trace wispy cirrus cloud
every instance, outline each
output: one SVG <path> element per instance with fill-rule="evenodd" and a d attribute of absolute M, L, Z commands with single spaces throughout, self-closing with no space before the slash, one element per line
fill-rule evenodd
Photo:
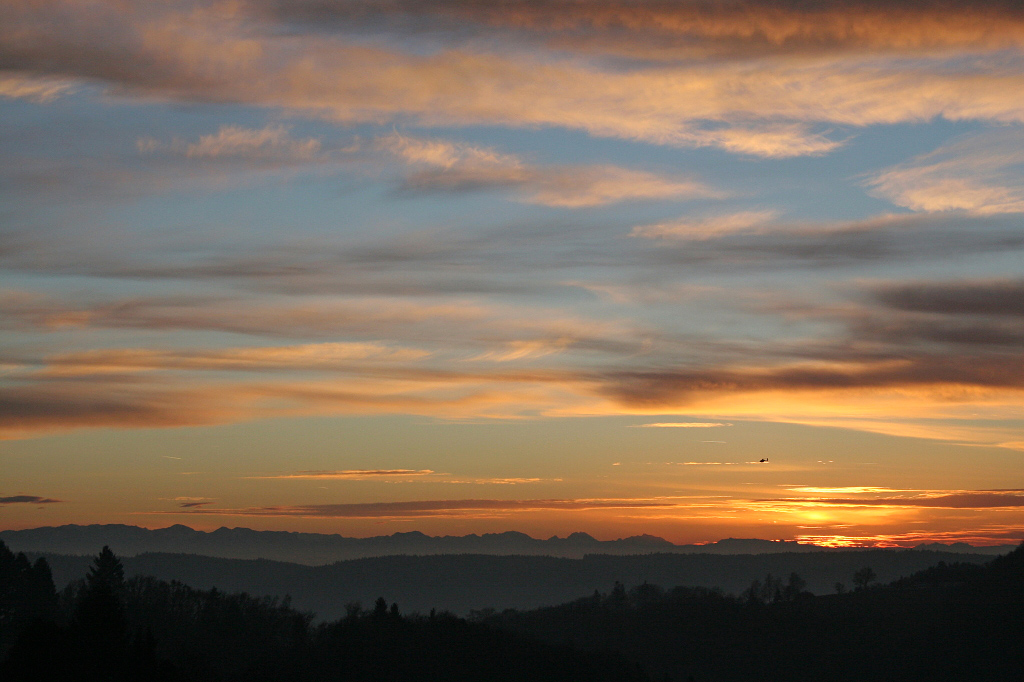
<path fill-rule="evenodd" d="M 643 428 L 714 428 L 719 427 L 732 426 L 732 424 L 723 422 L 658 422 L 636 425 L 635 426 Z"/>
<path fill-rule="evenodd" d="M 609 165 L 544 166 L 527 163 L 522 157 L 501 153 L 493 149 L 444 140 L 416 138 L 396 133 L 378 140 L 377 144 L 417 169 L 405 177 L 404 186 L 407 190 L 424 191 L 464 191 L 493 188 L 515 189 L 522 193 L 525 202 L 557 207 L 580 208 L 641 199 L 684 199 L 698 197 L 721 197 L 722 193 L 690 177 L 675 177 Z"/>
<path fill-rule="evenodd" d="M 459 478 L 451 479 L 445 482 L 457 484 L 492 485 L 519 485 L 541 483 L 555 483 L 564 481 L 560 478 L 521 477 L 481 477 L 479 478 Z"/>
<path fill-rule="evenodd" d="M 171 154 L 197 160 L 232 159 L 284 163 L 305 163 L 328 159 L 323 153 L 321 140 L 314 138 L 296 138 L 292 136 L 288 127 L 278 124 L 255 129 L 232 125 L 221 126 L 217 133 L 200 136 L 198 140 L 193 142 L 177 139 L 165 143 L 151 137 L 137 139 L 137 149 L 144 154 Z"/>
<path fill-rule="evenodd" d="M 490 485 L 519 485 L 563 481 L 559 478 L 551 479 L 535 477 L 468 477 L 438 472 L 428 469 L 417 470 L 411 469 L 358 469 L 354 470 L 326 470 L 290 472 L 278 474 L 246 477 L 250 479 L 265 480 L 344 480 L 355 481 L 380 480 L 392 482 L 422 482 L 452 484 Z"/>
<path fill-rule="evenodd" d="M 1024 490 L 1007 490 L 967 491 L 906 491 L 914 494 L 898 496 L 874 497 L 817 497 L 795 498 L 775 498 L 768 500 L 756 500 L 756 502 L 806 504 L 816 506 L 822 506 L 911 507 L 966 509 L 1016 508 L 1024 507 Z M 865 493 L 875 493 L 876 489 L 863 489 Z M 857 489 L 851 489 L 847 492 L 863 492 Z"/>
<path fill-rule="evenodd" d="M 763 463 L 756 461 L 730 462 L 720 462 L 716 461 L 708 462 L 688 461 L 690 462 L 667 462 L 668 465 L 693 466 L 728 466 L 751 465 L 758 465 Z"/>
<path fill-rule="evenodd" d="M 1014 128 L 971 135 L 943 146 L 934 151 L 881 171 L 868 178 L 865 183 L 874 194 L 916 211 L 965 211 L 981 214 L 1024 213 L 1024 183 L 1020 180 L 1024 162 L 1024 133 Z"/>
<path fill-rule="evenodd" d="M 763 227 L 778 215 L 776 211 L 749 211 L 692 218 L 685 217 L 675 221 L 637 226 L 632 229 L 629 236 L 649 239 L 668 239 L 697 240 L 715 237 L 731 233 L 749 231 L 753 228 Z"/>
<path fill-rule="evenodd" d="M 215 331 L 258 336 L 303 338 L 333 337 L 340 333 L 359 335 L 394 334 L 403 327 L 407 338 L 412 328 L 436 325 L 470 325 L 489 319 L 497 314 L 497 309 L 483 302 L 450 298 L 418 301 L 389 295 L 314 297 L 307 299 L 217 295 L 203 296 L 157 296 L 117 297 L 111 300 L 82 301 L 25 291 L 0 291 L 0 304 L 6 329 L 33 328 L 56 331 L 86 328 Z M 248 276 L 266 277 L 277 268 L 265 262 L 262 269 L 253 265 Z M 236 275 L 244 277 L 240 263 Z"/>
<path fill-rule="evenodd" d="M 885 487 L 869 486 L 851 486 L 829 487 L 807 486 L 788 486 L 787 489 L 795 492 L 817 494 L 864 494 L 887 493 L 922 492 L 922 491 L 903 489 L 894 489 Z"/>
<path fill-rule="evenodd" d="M 22 99 L 38 103 L 47 103 L 76 90 L 74 82 L 58 77 L 39 77 L 28 73 L 8 72 L 0 71 L 0 97 L 15 99 Z"/>
<path fill-rule="evenodd" d="M 187 496 L 179 496 L 171 499 L 172 501 L 177 502 L 179 507 L 185 509 L 191 509 L 200 508 L 210 504 L 215 501 L 215 498 Z"/>
<path fill-rule="evenodd" d="M 328 470 L 302 471 L 262 476 L 250 476 L 246 478 L 276 480 L 302 479 L 323 480 L 353 480 L 392 479 L 399 478 L 403 479 L 439 476 L 448 476 L 428 469 L 419 470 L 405 469 L 358 469 L 354 470 Z"/>
<path fill-rule="evenodd" d="M 362 321 L 429 321 L 427 302 L 434 306 L 435 318 L 486 316 L 493 310 L 482 298 L 496 294 L 530 295 L 557 294 L 572 286 L 620 296 L 630 281 L 637 302 L 704 292 L 714 289 L 678 280 L 680 266 L 708 273 L 763 271 L 789 272 L 794 268 L 856 267 L 1024 250 L 1024 237 L 1011 215 L 936 214 L 880 215 L 860 220 L 772 223 L 770 230 L 756 227 L 711 235 L 674 233 L 671 238 L 630 240 L 635 246 L 605 241 L 565 240 L 558 230 L 521 233 L 507 230 L 472 236 L 430 230 L 380 239 L 296 242 L 281 240 L 251 248 L 242 245 L 222 246 L 196 258 L 184 246 L 142 243 L 152 248 L 113 253 L 98 241 L 72 235 L 65 246 L 35 234 L 17 235 L 0 256 L 0 263 L 12 269 L 42 273 L 152 281 L 223 283 L 233 286 L 231 294 L 191 296 L 202 305 L 191 304 L 185 296 L 123 296 L 112 302 L 63 301 L 37 295 L 8 293 L 0 298 L 11 321 L 33 322 L 54 327 L 93 324 L 110 326 L 200 324 L 239 331 L 264 329 L 269 334 L 326 334 L 327 330 L 355 327 Z M 599 266 L 620 281 L 611 288 L 583 280 L 571 268 Z M 320 297 L 303 301 L 293 298 L 297 293 Z M 259 311 L 252 303 L 259 295 Z"/>
<path fill-rule="evenodd" d="M 145 349 L 105 350 L 88 351 L 57 356 L 50 359 L 51 373 L 72 375 L 78 373 L 110 373 L 157 370 L 251 371 L 256 370 L 308 370 L 343 369 L 359 362 L 409 362 L 419 360 L 429 355 L 428 351 L 409 348 L 396 348 L 377 343 L 333 343 L 305 344 L 292 346 L 231 348 L 201 351 L 165 351 Z"/>
<path fill-rule="evenodd" d="M 768 270 L 796 267 L 809 268 L 944 258 L 957 254 L 1024 250 L 1024 241 L 1011 215 L 975 215 L 952 213 L 903 215 L 886 214 L 853 221 L 773 223 L 770 230 L 755 226 L 709 233 L 696 225 L 684 225 L 682 230 L 672 230 L 673 223 L 652 227 L 651 233 L 633 235 L 655 237 L 649 257 L 653 263 L 686 264 L 695 268 L 703 264 L 719 268 L 726 267 L 740 269 L 756 268 Z"/>

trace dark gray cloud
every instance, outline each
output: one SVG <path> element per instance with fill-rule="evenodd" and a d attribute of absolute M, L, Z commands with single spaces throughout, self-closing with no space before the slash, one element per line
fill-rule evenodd
<path fill-rule="evenodd" d="M 164 242 L 102 230 L 92 233 L 60 232 L 64 243 L 55 246 L 44 230 L 33 234 L 13 233 L 7 252 L 0 252 L 0 265 L 27 272 L 145 280 L 218 281 L 255 291 L 294 294 L 352 294 L 412 296 L 475 294 L 541 295 L 567 291 L 566 280 L 587 284 L 573 268 L 602 268 L 602 278 L 625 272 L 644 284 L 686 275 L 786 271 L 796 268 L 820 269 L 933 260 L 976 254 L 1024 250 L 1024 234 L 1012 218 L 957 215 L 909 215 L 835 224 L 777 225 L 736 233 L 681 239 L 621 239 L 629 228 L 592 222 L 489 226 L 478 230 L 424 229 L 404 234 L 342 242 L 318 239 L 268 242 L 253 246 L 225 240 L 208 242 L 198 257 L 184 234 L 177 242 Z M 1011 305 L 1016 285 L 981 285 L 957 295 L 992 298 L 1000 296 Z M 876 298 L 894 306 L 911 306 L 914 291 L 895 285 L 875 291 Z M 132 248 L 111 252 L 109 242 L 123 238 Z"/>
<path fill-rule="evenodd" d="M 1024 329 L 1018 324 L 1001 320 L 990 321 L 966 318 L 938 319 L 915 317 L 901 317 L 880 313 L 873 315 L 866 315 L 850 324 L 851 334 L 858 339 L 885 343 L 893 346 L 904 347 L 922 342 L 953 345 L 1021 347 L 1024 343 Z"/>
<path fill-rule="evenodd" d="M 444 3 L 431 0 L 258 0 L 251 5 L 263 9 L 280 21 L 315 30 L 386 30 L 410 33 L 442 32 L 448 40 L 469 40 L 485 34 L 495 39 L 514 30 L 520 39 L 531 34 L 560 46 L 644 58 L 673 58 L 713 54 L 722 56 L 869 49 L 931 50 L 950 47 L 995 49 L 1019 44 L 1024 30 L 1024 10 L 1013 0 L 984 0 L 954 4 L 944 0 L 910 0 L 896 4 L 874 0 L 836 0 L 826 3 L 810 3 L 803 0 L 738 0 L 727 2 L 708 0 L 590 0 L 584 3 L 564 0 L 453 0 Z"/>
<path fill-rule="evenodd" d="M 30 495 L 17 495 L 15 496 L 0 497 L 0 505 L 15 504 L 19 504 L 23 503 L 28 504 L 49 504 L 62 502 L 60 500 Z"/>
<path fill-rule="evenodd" d="M 340 504 L 325 504 L 257 507 L 237 509 L 218 509 L 206 508 L 194 510 L 193 513 L 220 515 L 261 516 L 289 516 L 339 518 L 410 518 L 464 516 L 539 511 L 581 511 L 607 509 L 654 509 L 680 506 L 677 502 L 650 500 L 606 499 L 557 499 L 523 500 L 472 499 L 468 500 L 452 500 Z"/>
<path fill-rule="evenodd" d="M 959 385 L 1017 389 L 1024 388 L 1024 366 L 1017 353 L 966 356 L 961 353 L 942 354 L 904 353 L 898 358 L 894 352 L 896 362 L 859 365 L 846 369 L 791 367 L 736 370 L 725 368 L 628 370 L 595 375 L 596 391 L 624 404 L 639 406 L 675 405 L 710 394 L 721 393 L 738 394 L 761 391 L 794 391 L 893 387 L 906 388 L 940 385 Z"/>
<path fill-rule="evenodd" d="M 106 379 L 78 379 L 0 388 L 0 431 L 14 436 L 40 431 L 95 427 L 166 427 L 214 423 L 227 420 L 231 414 L 238 416 L 238 412 L 223 404 L 212 406 L 211 401 L 198 390 L 176 390 L 157 384 L 133 386 L 125 382 Z"/>
<path fill-rule="evenodd" d="M 965 215 L 909 215 L 886 217 L 835 225 L 780 226 L 705 237 L 656 241 L 650 258 L 657 264 L 713 265 L 717 268 L 748 268 L 833 267 L 878 262 L 906 262 L 1001 251 L 1024 250 L 1024 234 L 1015 220 L 1007 218 L 982 218 Z"/>
<path fill-rule="evenodd" d="M 897 310 L 916 312 L 935 313 L 945 315 L 982 315 L 1024 317 L 1024 279 L 1004 280 L 898 283 L 877 287 L 874 291 L 875 296 L 884 305 Z"/>

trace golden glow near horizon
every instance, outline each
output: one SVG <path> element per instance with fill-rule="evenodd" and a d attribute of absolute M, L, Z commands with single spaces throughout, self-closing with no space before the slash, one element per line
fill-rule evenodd
<path fill-rule="evenodd" d="M 793 2 L 788 0 L 512 2 L 184 0 L 17 0 L 0 6 L 0 528 L 89 523 L 229 525 L 366 535 L 416 529 L 439 534 L 519 530 L 541 536 L 583 530 L 602 539 L 650 532 L 681 543 L 745 536 L 853 546 L 965 541 L 995 545 L 1024 539 L 1024 101 L 1024 9 L 1000 0 L 963 3 Z"/>

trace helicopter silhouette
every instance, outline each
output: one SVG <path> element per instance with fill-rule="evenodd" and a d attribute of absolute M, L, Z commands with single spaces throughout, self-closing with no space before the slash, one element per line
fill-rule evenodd
<path fill-rule="evenodd" d="M 759 460 L 759 463 L 767 463 L 769 462 L 768 458 L 763 458 Z"/>

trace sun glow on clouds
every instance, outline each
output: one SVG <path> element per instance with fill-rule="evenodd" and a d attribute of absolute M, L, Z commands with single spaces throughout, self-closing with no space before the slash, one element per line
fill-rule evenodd
<path fill-rule="evenodd" d="M 137 141 L 138 150 L 144 153 L 167 152 L 178 153 L 193 159 L 237 158 L 271 159 L 276 158 L 298 161 L 311 161 L 320 157 L 321 141 L 312 138 L 298 139 L 291 137 L 288 128 L 282 125 L 270 126 L 256 130 L 231 125 L 221 126 L 217 134 L 202 135 L 196 143 L 177 139 L 165 145 L 152 138 L 142 138 Z"/>
<path fill-rule="evenodd" d="M 959 140 L 899 165 L 886 169 L 865 181 L 873 192 L 898 204 L 917 211 L 968 211 L 980 214 L 1024 213 L 1024 184 L 1020 179 L 1024 161 L 1024 133 L 1015 128 L 979 134 Z"/>
<path fill-rule="evenodd" d="M 796 537 L 797 542 L 835 548 L 889 548 L 912 547 L 922 544 L 939 543 L 943 544 L 958 543 L 966 543 L 978 546 L 1017 544 L 1021 535 L 1019 526 L 989 526 L 984 528 L 956 531 L 944 531 L 940 530 L 898 533 L 882 533 L 874 535 L 852 536 L 839 534 L 835 535 L 819 535 L 803 534 Z"/>
<path fill-rule="evenodd" d="M 407 478 L 431 476 L 445 476 L 449 474 L 440 474 L 428 469 L 421 470 L 401 469 L 378 469 L 374 470 L 351 470 L 329 471 L 305 471 L 265 476 L 251 476 L 246 478 L 279 480 L 296 479 L 327 479 L 356 480 L 390 478 Z"/>
<path fill-rule="evenodd" d="M 7 7 L 2 38 L 28 69 L 50 70 L 69 77 L 92 77 L 138 93 L 191 101 L 241 102 L 331 117 L 341 121 L 384 121 L 407 117 L 424 124 L 552 125 L 584 130 L 590 134 L 676 145 L 718 146 L 733 152 L 772 157 L 825 153 L 839 144 L 807 127 L 809 122 L 824 121 L 857 125 L 925 120 L 936 117 L 1021 121 L 1014 93 L 1019 75 L 994 71 L 988 63 L 951 72 L 944 68 L 947 55 L 916 54 L 915 69 L 894 56 L 893 64 L 852 54 L 845 61 L 815 50 L 785 62 L 774 59 L 770 48 L 760 55 L 766 63 L 721 61 L 691 65 L 684 56 L 677 65 L 617 70 L 602 68 L 600 62 L 585 63 L 586 48 L 574 59 L 558 59 L 558 50 L 538 59 L 535 43 L 508 56 L 457 48 L 424 55 L 406 54 L 387 41 L 371 48 L 348 40 L 343 30 L 334 35 L 306 33 L 302 42 L 274 40 L 275 19 L 241 4 L 216 3 L 205 10 L 175 3 L 145 5 L 139 12 L 123 13 L 114 1 L 79 7 L 72 3 Z M 95 62 L 68 57 L 72 40 L 90 42 L 97 50 Z M 979 26 L 1001 27 L 1006 18 L 998 14 L 978 16 Z M 648 40 L 646 29 L 631 34 L 638 45 Z M 116 70 L 107 64 L 110 54 L 123 55 Z M 819 13 L 808 13 L 802 20 L 817 25 Z M 808 36 L 829 35 L 828 30 L 808 28 Z M 721 37 L 712 32 L 704 35 L 712 45 Z M 1013 28 L 998 32 L 1019 39 Z M 872 22 L 884 27 L 888 22 L 879 17 Z M 146 70 L 154 62 L 163 68 Z"/>
<path fill-rule="evenodd" d="M 730 426 L 733 425 L 728 423 L 708 422 L 659 422 L 637 425 L 636 426 L 643 428 L 710 428 Z"/>
<path fill-rule="evenodd" d="M 358 469 L 354 470 L 320 471 L 302 471 L 270 475 L 248 476 L 244 478 L 259 480 L 324 480 L 369 481 L 377 480 L 389 482 L 421 482 L 451 484 L 496 485 L 505 486 L 536 483 L 561 482 L 562 478 L 516 477 L 472 477 L 458 476 L 448 473 L 441 473 L 428 469 L 417 470 L 407 469 Z"/>
<path fill-rule="evenodd" d="M 725 495 L 692 495 L 637 498 L 452 499 L 354 503 L 285 504 L 231 508 L 191 507 L 185 512 L 152 512 L 159 514 L 187 513 L 218 517 L 334 519 L 364 519 L 387 523 L 405 520 L 443 520 L 484 521 L 496 519 L 534 523 L 549 523 L 568 514 L 579 523 L 594 523 L 616 526 L 623 524 L 700 523 L 715 527 L 725 527 L 742 519 L 757 518 L 757 525 L 805 542 L 829 546 L 909 546 L 926 542 L 968 540 L 982 544 L 1006 544 L 1020 540 L 1019 524 L 1024 518 L 1024 509 L 1002 510 L 999 515 L 979 524 L 978 513 L 985 507 L 948 510 L 893 507 L 851 507 L 830 504 L 814 499 L 751 500 Z M 893 531 L 908 525 L 916 528 L 913 532 Z"/>
<path fill-rule="evenodd" d="M 354 361 L 409 362 L 419 360 L 431 354 L 427 351 L 412 349 L 397 349 L 373 343 L 323 343 L 280 347 L 259 347 L 177 352 L 136 349 L 91 351 L 60 356 L 51 359 L 52 367 L 47 371 L 53 374 L 102 373 L 155 370 L 195 370 L 300 369 L 309 370 L 329 368 L 333 365 L 343 366 Z"/>
<path fill-rule="evenodd" d="M 15 72 L 0 74 L 0 96 L 15 99 L 25 99 L 33 102 L 42 103 L 50 102 L 75 90 L 75 84 L 71 81 L 58 78 L 39 77 L 31 75 L 22 75 Z"/>
<path fill-rule="evenodd" d="M 896 490 L 888 488 L 877 487 L 850 486 L 829 488 L 825 487 L 800 486 L 787 488 L 794 492 L 805 493 L 828 494 L 896 493 L 903 492 L 915 492 L 904 490 Z"/>
<path fill-rule="evenodd" d="M 710 216 L 702 219 L 685 218 L 677 221 L 634 227 L 629 236 L 651 239 L 705 239 L 734 232 L 742 232 L 769 222 L 777 215 L 775 211 L 748 211 L 730 214 Z"/>
<path fill-rule="evenodd" d="M 524 193 L 523 201 L 554 207 L 583 208 L 618 202 L 651 199 L 683 199 L 697 197 L 719 197 L 723 194 L 691 178 L 662 176 L 654 173 L 608 165 L 572 166 L 541 166 L 529 164 L 518 156 L 500 153 L 493 149 L 436 139 L 419 139 L 397 133 L 377 140 L 378 146 L 393 153 L 415 169 L 405 179 L 406 188 L 419 191 L 430 190 L 462 191 L 493 188 L 517 189 Z"/>

